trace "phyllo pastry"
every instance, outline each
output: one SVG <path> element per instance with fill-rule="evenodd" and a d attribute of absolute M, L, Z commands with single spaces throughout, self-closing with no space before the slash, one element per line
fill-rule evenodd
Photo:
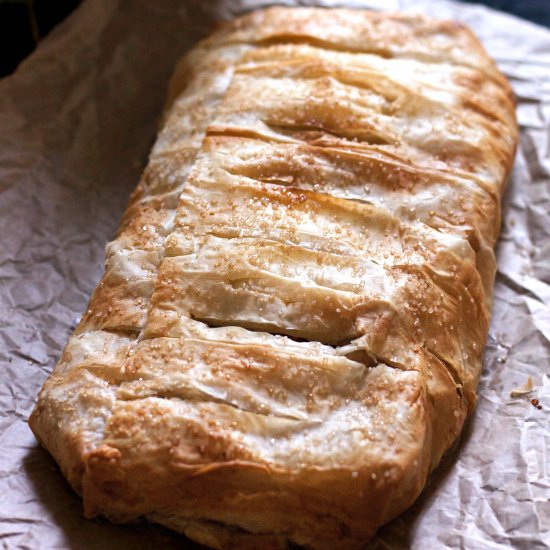
<path fill-rule="evenodd" d="M 430 473 L 456 439 L 475 402 L 489 320 L 495 265 L 493 248 L 499 232 L 501 195 L 514 158 L 517 132 L 511 88 L 471 32 L 460 23 L 365 11 L 275 8 L 254 12 L 225 25 L 186 55 L 175 71 L 159 136 L 114 241 L 107 246 L 105 273 L 52 375 L 42 389 L 29 425 L 84 501 L 86 516 L 104 515 L 119 523 L 147 517 L 212 548 L 285 548 L 289 543 L 312 549 L 357 549 L 418 497 Z"/>

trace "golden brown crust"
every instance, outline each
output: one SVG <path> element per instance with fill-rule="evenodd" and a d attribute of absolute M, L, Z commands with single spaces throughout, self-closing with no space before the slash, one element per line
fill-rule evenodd
<path fill-rule="evenodd" d="M 124 216 L 116 239 L 108 246 L 106 272 L 52 376 L 44 386 L 29 424 L 83 499 L 87 516 L 103 514 L 118 522 L 147 516 L 213 548 L 284 548 L 289 541 L 311 549 L 360 548 L 381 525 L 412 504 L 432 470 L 456 438 L 474 403 L 488 325 L 495 265 L 493 247 L 499 232 L 500 199 L 513 158 L 517 134 L 511 89 L 471 32 L 460 24 L 404 15 L 345 10 L 271 8 L 244 16 L 224 26 L 182 59 L 173 78 L 161 131 L 148 166 Z"/>

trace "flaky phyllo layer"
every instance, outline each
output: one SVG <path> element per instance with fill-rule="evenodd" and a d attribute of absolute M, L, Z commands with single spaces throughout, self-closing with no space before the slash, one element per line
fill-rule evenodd
<path fill-rule="evenodd" d="M 499 201 L 513 157 L 517 133 L 510 87 L 470 32 L 458 23 L 360 11 L 275 8 L 249 15 L 224 26 L 185 57 L 176 69 L 162 127 L 148 166 L 124 216 L 116 239 L 107 246 L 106 273 L 91 298 L 88 309 L 42 392 L 30 422 L 35 433 L 83 498 L 87 516 L 103 514 L 119 522 L 145 516 L 216 548 L 272 548 L 292 542 L 310 548 L 358 548 L 385 522 L 411 504 L 474 406 L 488 324 L 495 265 L 493 247 L 499 231 Z"/>

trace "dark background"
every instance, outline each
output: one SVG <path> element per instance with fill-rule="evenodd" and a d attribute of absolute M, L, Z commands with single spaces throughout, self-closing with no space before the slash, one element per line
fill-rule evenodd
<path fill-rule="evenodd" d="M 0 0 L 0 77 L 7 75 L 14 71 L 17 66 L 35 47 L 38 43 L 55 25 L 61 21 L 79 5 L 81 0 Z M 543 25 L 550 26 L 550 0 L 464 0 L 469 3 L 481 3 L 500 10 L 505 11 Z"/>
<path fill-rule="evenodd" d="M 17 66 L 35 47 L 38 43 L 55 25 L 61 21 L 80 4 L 80 0 L 0 0 L 0 76 L 5 76 L 14 71 Z"/>

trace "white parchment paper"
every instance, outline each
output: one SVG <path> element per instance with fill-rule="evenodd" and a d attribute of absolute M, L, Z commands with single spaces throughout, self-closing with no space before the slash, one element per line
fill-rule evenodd
<path fill-rule="evenodd" d="M 84 520 L 81 505 L 47 453 L 37 446 L 26 422 L 41 384 L 53 367 L 102 271 L 104 243 L 112 237 L 129 194 L 137 182 L 155 135 L 168 80 L 177 59 L 220 20 L 269 3 L 252 0 L 203 1 L 87 0 L 9 77 L 0 82 L 0 542 L 3 548 L 100 550 L 198 548 L 177 535 L 152 525 L 114 526 L 103 520 Z M 422 497 L 410 510 L 383 528 L 369 549 L 501 548 L 540 549 L 550 546 L 550 31 L 485 8 L 443 1 L 381 0 L 289 2 L 285 4 L 341 5 L 422 12 L 436 17 L 461 19 L 471 26 L 508 76 L 517 94 L 521 138 L 515 169 L 505 200 L 503 233 L 498 245 L 499 271 L 496 284 L 494 310 L 477 410 L 458 444 L 435 473 Z M 509 391 L 525 383 L 531 375 L 535 390 L 530 397 L 512 398 Z M 540 411 L 529 402 L 532 397 L 540 400 Z"/>

